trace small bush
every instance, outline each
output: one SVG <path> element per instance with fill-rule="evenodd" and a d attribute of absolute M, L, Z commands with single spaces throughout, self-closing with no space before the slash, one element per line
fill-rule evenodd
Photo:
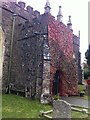
<path fill-rule="evenodd" d="M 61 98 L 60 97 L 59 95 L 54 95 L 53 98 L 53 100 L 57 100 Z"/>
<path fill-rule="evenodd" d="M 78 85 L 79 92 L 80 94 L 80 92 L 85 90 L 85 85 Z"/>

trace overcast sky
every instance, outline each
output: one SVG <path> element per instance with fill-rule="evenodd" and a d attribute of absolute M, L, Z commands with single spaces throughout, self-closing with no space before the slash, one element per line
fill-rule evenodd
<path fill-rule="evenodd" d="M 51 11 L 52 15 L 56 17 L 58 12 L 59 6 L 62 6 L 63 19 L 63 23 L 66 24 L 67 24 L 69 14 L 70 16 L 71 14 L 72 25 L 73 31 L 75 35 L 78 35 L 78 31 L 80 30 L 80 36 L 81 34 L 80 43 L 80 50 L 82 54 L 82 61 L 84 60 L 85 52 L 87 50 L 88 46 L 88 1 L 90 0 L 49 0 L 51 7 Z M 44 8 L 46 1 L 47 0 L 21 0 L 27 3 L 25 4 L 28 5 L 29 5 L 33 7 L 35 11 L 36 10 L 40 11 L 41 14 L 44 13 Z M 20 0 L 16 0 L 18 1 Z"/>

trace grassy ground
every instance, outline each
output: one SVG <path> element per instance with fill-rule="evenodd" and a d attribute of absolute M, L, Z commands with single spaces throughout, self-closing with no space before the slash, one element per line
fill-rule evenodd
<path fill-rule="evenodd" d="M 3 105 L 2 110 L 2 117 L 5 118 L 40 118 L 39 114 L 41 110 L 42 112 L 42 110 L 45 111 L 50 110 L 53 108 L 49 105 L 43 105 L 39 103 L 41 102 L 34 100 L 29 100 L 25 98 L 18 96 L 9 94 L 9 95 L 6 94 L 2 96 L 2 107 Z M 72 118 L 84 118 L 88 116 L 84 113 L 83 113 L 72 111 Z"/>
<path fill-rule="evenodd" d="M 47 105 L 43 105 L 38 102 L 39 101 L 33 100 L 29 100 L 25 98 L 19 96 L 8 94 L 10 95 L 3 95 L 2 104 L 3 108 L 2 106 L 2 114 L 3 118 L 35 118 L 39 117 L 39 114 L 40 110 L 45 110 L 46 112 L 47 108 L 49 111 L 51 108 L 51 106 Z"/>
<path fill-rule="evenodd" d="M 71 113 L 74 119 L 75 118 L 87 118 L 89 116 L 87 114 L 80 112 L 76 111 L 72 111 L 72 113 Z M 83 110 L 85 108 L 77 107 L 73 107 L 80 110 Z"/>

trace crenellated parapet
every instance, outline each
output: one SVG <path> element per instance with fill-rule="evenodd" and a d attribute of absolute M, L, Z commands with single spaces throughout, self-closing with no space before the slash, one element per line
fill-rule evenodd
<path fill-rule="evenodd" d="M 33 7 L 32 7 L 28 5 L 27 7 L 25 2 L 21 2 L 21 1 L 17 3 L 15 2 L 2 2 L 2 5 L 0 7 L 2 7 L 2 9 L 4 9 L 8 12 L 17 14 L 17 15 L 29 20 L 33 19 L 34 18 L 39 16 L 40 14 L 40 12 L 36 10 L 34 12 Z"/>

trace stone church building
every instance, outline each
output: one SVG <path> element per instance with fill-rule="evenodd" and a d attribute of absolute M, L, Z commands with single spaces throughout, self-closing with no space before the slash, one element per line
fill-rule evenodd
<path fill-rule="evenodd" d="M 57 17 L 57 21 L 55 18 L 50 12 L 51 7 L 49 1 L 47 0 L 47 1 L 44 8 L 45 12 L 41 15 L 40 12 L 36 10 L 34 11 L 32 7 L 30 6 L 26 6 L 24 2 L 3 2 L 0 6 L 0 10 L 2 15 L 2 19 L 0 22 L 0 58 L 1 66 L 2 72 L 1 70 L 0 76 L 2 79 L 2 91 L 5 92 L 12 92 L 16 91 L 24 93 L 27 97 L 31 97 L 40 98 L 41 94 L 44 93 L 48 93 L 52 95 L 54 95 L 59 94 L 60 96 L 77 95 L 78 93 L 78 83 L 82 84 L 82 74 L 80 62 L 81 58 L 81 54 L 79 50 L 80 46 L 80 31 L 78 36 L 74 35 L 73 33 L 71 20 L 71 16 L 69 16 L 69 19 L 67 25 L 64 24 L 62 20 L 63 16 L 61 10 L 61 6 L 59 7 L 59 11 Z"/>

